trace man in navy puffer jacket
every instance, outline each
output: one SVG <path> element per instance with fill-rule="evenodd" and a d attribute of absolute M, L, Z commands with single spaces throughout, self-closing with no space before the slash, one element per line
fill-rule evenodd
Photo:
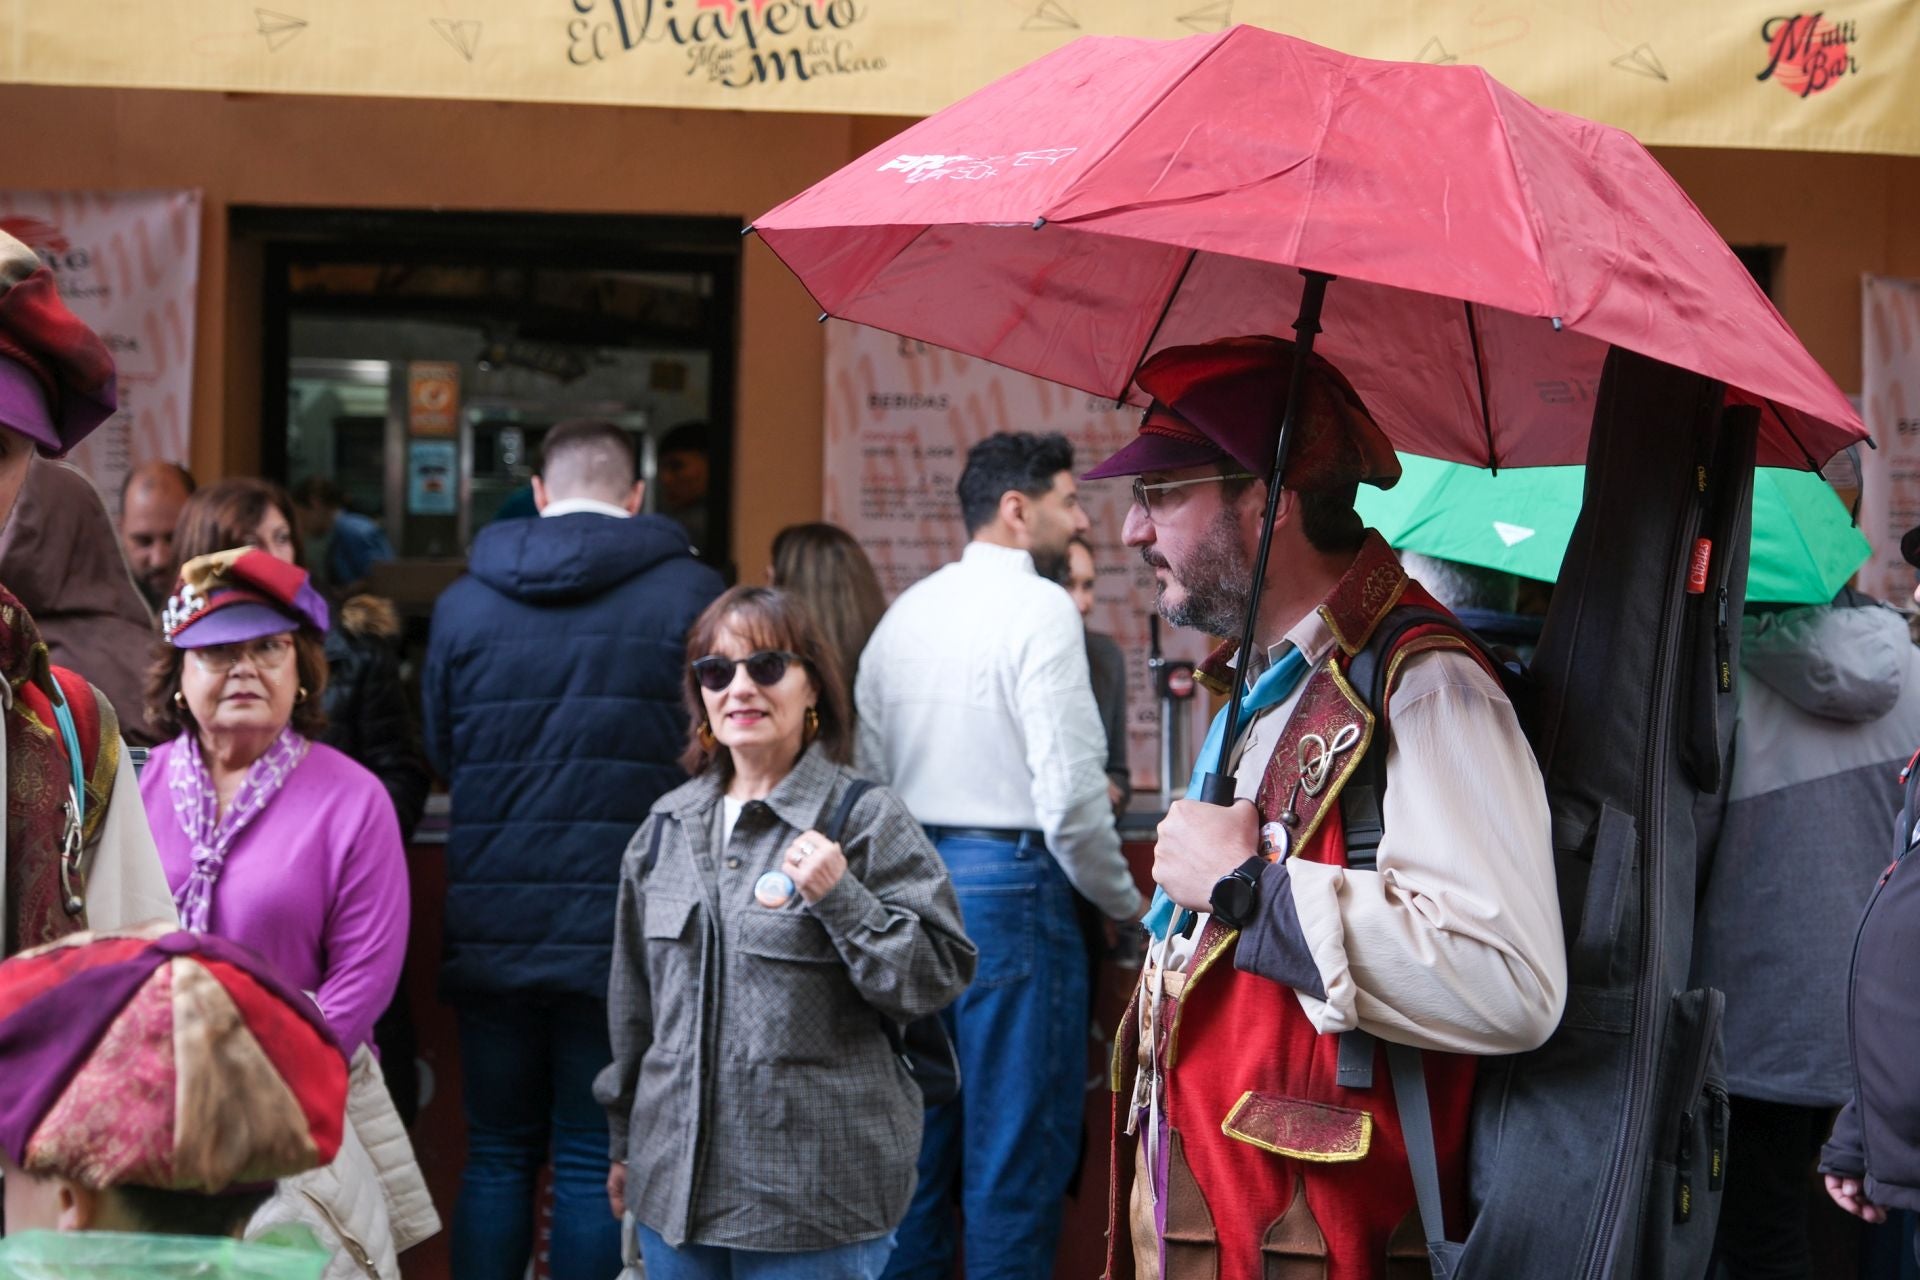
<path fill-rule="evenodd" d="M 577 420 L 551 429 L 534 487 L 541 518 L 495 522 L 475 539 L 467 575 L 446 591 L 435 608 L 423 694 L 428 751 L 452 790 L 442 989 L 458 1013 L 469 1153 L 452 1227 L 452 1272 L 466 1280 L 519 1280 L 533 1241 L 535 1178 L 551 1147 L 556 1195 L 549 1269 L 556 1280 L 609 1278 L 620 1270 L 618 1226 L 606 1210 L 606 1119 L 591 1097 L 593 1076 L 611 1060 L 605 1005 L 619 871 L 624 848 L 656 798 L 685 779 L 676 761 L 687 743 L 687 715 L 682 702 L 685 636 L 697 615 L 723 588 L 718 574 L 696 562 L 680 525 L 642 513 L 633 439 L 610 423 Z"/>

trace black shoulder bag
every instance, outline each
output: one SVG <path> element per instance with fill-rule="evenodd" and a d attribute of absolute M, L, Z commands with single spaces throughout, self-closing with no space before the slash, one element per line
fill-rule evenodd
<path fill-rule="evenodd" d="M 893 1051 L 902 1061 L 920 1089 L 925 1106 L 933 1106 L 952 1101 L 958 1097 L 961 1084 L 960 1067 L 953 1042 L 940 1015 L 933 1014 L 902 1024 L 883 1014 L 882 1022 Z M 869 780 L 855 779 L 850 782 L 821 834 L 834 843 L 842 843 L 842 834 L 855 804 L 873 785 Z"/>

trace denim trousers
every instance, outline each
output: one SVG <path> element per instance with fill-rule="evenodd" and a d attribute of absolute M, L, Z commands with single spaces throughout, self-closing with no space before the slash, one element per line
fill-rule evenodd
<path fill-rule="evenodd" d="M 893 1236 L 820 1250 L 793 1252 L 767 1252 L 688 1244 L 675 1249 L 649 1228 L 636 1224 L 635 1230 L 647 1280 L 877 1280 L 893 1247 Z"/>
<path fill-rule="evenodd" d="M 607 1118 L 591 1094 L 595 1075 L 612 1061 L 605 1002 L 582 995 L 512 995 L 464 996 L 456 1005 L 469 1148 L 451 1230 L 452 1274 L 463 1280 L 522 1280 L 534 1243 L 536 1180 L 541 1167 L 552 1160 L 554 1199 L 548 1267 L 553 1280 L 613 1280 L 621 1270 L 619 1221 L 610 1214 L 605 1186 L 610 1166 Z"/>
<path fill-rule="evenodd" d="M 961 1065 L 962 1093 L 955 1101 L 927 1110 L 916 1190 L 886 1273 L 889 1280 L 946 1280 L 954 1271 L 956 1243 L 962 1243 L 967 1280 L 1041 1280 L 1052 1275 L 1065 1194 L 1078 1162 L 1087 1069 L 1089 986 L 1083 939 L 1076 921 L 1073 890 L 1042 841 L 1031 835 L 1016 842 L 943 836 L 932 830 L 957 892 L 967 932 L 979 949 L 978 973 L 969 989 L 946 1013 Z"/>

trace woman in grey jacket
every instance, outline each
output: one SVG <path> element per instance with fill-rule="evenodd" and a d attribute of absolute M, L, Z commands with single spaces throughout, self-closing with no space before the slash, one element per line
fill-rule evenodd
<path fill-rule="evenodd" d="M 890 1028 L 948 1006 L 970 981 L 976 962 L 944 864 L 893 794 L 876 786 L 859 795 L 837 843 L 822 834 L 850 786 L 851 713 L 845 682 L 804 607 L 776 590 L 733 588 L 705 611 L 689 633 L 686 690 L 694 730 L 686 761 L 693 780 L 660 799 L 630 845 L 623 865 L 609 1003 L 614 1059 L 595 1090 L 609 1114 L 613 1161 L 608 1187 L 614 1211 L 630 1210 L 650 1280 L 730 1276 L 736 1251 L 752 1252 L 755 1276 L 879 1276 L 912 1193 L 923 1112 L 917 1086 L 893 1048 Z"/>

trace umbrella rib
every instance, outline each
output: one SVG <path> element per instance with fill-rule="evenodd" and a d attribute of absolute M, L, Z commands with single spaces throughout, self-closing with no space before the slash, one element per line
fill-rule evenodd
<path fill-rule="evenodd" d="M 1482 424 L 1487 446 L 1488 469 L 1497 477 L 1499 467 L 1490 419 L 1490 414 L 1483 358 L 1471 301 L 1462 301 L 1472 349 L 1473 363 L 1477 383 Z"/>
<path fill-rule="evenodd" d="M 1179 273 L 1134 363 L 1132 372 L 1120 389 L 1116 398 L 1117 402 L 1124 402 L 1127 390 L 1137 376 L 1140 367 L 1153 349 L 1153 345 L 1172 307 L 1197 256 L 1197 249 L 1190 249 Z"/>
<path fill-rule="evenodd" d="M 1770 398 L 1764 398 L 1768 407 L 1773 413 L 1775 418 L 1792 442 L 1800 451 L 1807 464 L 1807 470 L 1818 472 L 1822 470 L 1821 463 L 1815 459 L 1793 430 L 1775 402 Z"/>

